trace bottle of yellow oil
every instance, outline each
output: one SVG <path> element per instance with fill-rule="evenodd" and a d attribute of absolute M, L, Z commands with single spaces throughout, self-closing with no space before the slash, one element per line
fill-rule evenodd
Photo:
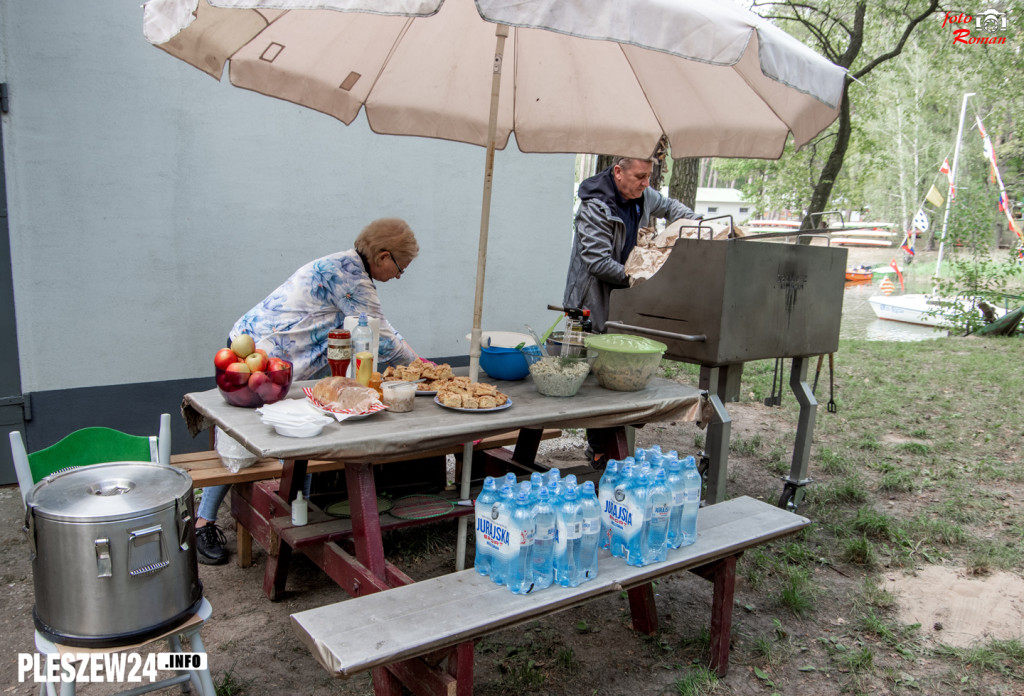
<path fill-rule="evenodd" d="M 358 382 L 365 386 L 369 386 L 370 381 L 373 373 L 373 357 L 371 352 L 367 351 L 361 351 L 355 355 L 356 366 L 355 377 Z"/>

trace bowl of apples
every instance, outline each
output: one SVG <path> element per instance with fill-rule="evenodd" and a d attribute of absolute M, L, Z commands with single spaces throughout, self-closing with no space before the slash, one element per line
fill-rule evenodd
<path fill-rule="evenodd" d="M 292 382 L 292 363 L 284 359 L 268 356 L 266 352 L 256 348 L 251 336 L 243 334 L 231 342 L 231 347 L 220 349 L 215 356 L 216 383 L 219 391 L 227 402 L 238 407 L 255 408 L 282 400 L 287 394 Z"/>

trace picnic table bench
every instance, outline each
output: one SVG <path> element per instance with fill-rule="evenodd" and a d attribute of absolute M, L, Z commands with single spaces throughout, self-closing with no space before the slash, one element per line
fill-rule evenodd
<path fill-rule="evenodd" d="M 290 615 L 294 630 L 319 662 L 334 676 L 345 678 L 373 669 L 377 694 L 401 694 L 400 682 L 417 686 L 416 693 L 472 694 L 474 641 L 493 632 L 561 611 L 593 599 L 628 590 L 634 630 L 649 634 L 658 630 L 652 580 L 687 569 L 714 583 L 711 617 L 711 668 L 721 677 L 727 672 L 736 562 L 745 550 L 798 531 L 810 523 L 808 519 L 766 503 L 744 496 L 700 509 L 697 543 L 669 552 L 667 561 L 642 567 L 629 566 L 602 550 L 597 577 L 574 588 L 555 586 L 527 595 L 516 595 L 470 569 L 393 588 Z M 438 660 L 447 657 L 447 675 L 421 671 L 419 657 L 429 656 Z"/>

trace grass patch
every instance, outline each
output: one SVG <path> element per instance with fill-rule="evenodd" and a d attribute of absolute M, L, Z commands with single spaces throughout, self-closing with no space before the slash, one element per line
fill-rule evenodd
<path fill-rule="evenodd" d="M 227 671 L 217 680 L 214 683 L 215 692 L 216 696 L 241 696 L 245 694 L 247 690 L 247 683 L 234 675 L 233 667 Z"/>
<path fill-rule="evenodd" d="M 879 481 L 878 486 L 878 491 L 889 492 L 909 492 L 915 490 L 915 473 L 904 469 L 898 469 L 884 474 Z"/>
<path fill-rule="evenodd" d="M 706 667 L 700 666 L 692 669 L 685 675 L 675 682 L 675 692 L 681 696 L 704 696 L 714 693 L 718 685 L 718 677 Z"/>
<path fill-rule="evenodd" d="M 935 651 L 936 655 L 949 658 L 959 662 L 962 669 L 980 669 L 1018 678 L 1024 669 L 1024 645 L 1019 638 L 1010 640 L 994 640 L 988 643 L 964 648 L 957 648 L 945 645 L 938 646 Z"/>
<path fill-rule="evenodd" d="M 843 544 L 843 548 L 841 554 L 841 558 L 846 562 L 856 565 L 871 567 L 878 565 L 878 555 L 871 541 L 864 537 L 846 540 Z"/>
<path fill-rule="evenodd" d="M 780 604 L 788 609 L 797 617 L 803 617 L 809 614 L 814 607 L 817 590 L 811 579 L 811 573 L 805 568 L 793 566 L 784 566 L 782 585 L 779 593 L 778 600 Z"/>
<path fill-rule="evenodd" d="M 1020 569 L 1022 561 L 1022 549 L 1020 544 L 1004 543 L 984 541 L 974 547 L 969 555 L 967 565 L 970 572 L 977 575 L 985 575 L 998 570 L 1010 571 Z"/>
<path fill-rule="evenodd" d="M 844 455 L 831 449 L 826 447 L 821 450 L 818 454 L 818 467 L 824 472 L 831 475 L 837 475 L 849 473 L 853 470 L 853 463 Z"/>

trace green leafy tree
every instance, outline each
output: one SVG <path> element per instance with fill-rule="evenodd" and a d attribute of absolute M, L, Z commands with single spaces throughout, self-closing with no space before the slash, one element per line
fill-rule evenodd
<path fill-rule="evenodd" d="M 878 67 L 899 56 L 915 29 L 939 9 L 939 0 L 929 0 L 925 3 L 909 1 L 893 8 L 889 3 L 874 3 L 870 5 L 864 0 L 852 2 L 823 0 L 815 4 L 808 2 L 754 2 L 755 11 L 787 27 L 796 27 L 805 35 L 810 37 L 820 52 L 832 62 L 849 70 L 841 101 L 837 125 L 830 135 L 831 145 L 813 190 L 803 228 L 807 229 L 816 225 L 815 216 L 829 209 L 834 188 L 850 145 L 853 128 L 850 89 L 853 80 L 863 80 Z M 869 35 L 869 31 L 876 28 L 880 33 Z"/>

